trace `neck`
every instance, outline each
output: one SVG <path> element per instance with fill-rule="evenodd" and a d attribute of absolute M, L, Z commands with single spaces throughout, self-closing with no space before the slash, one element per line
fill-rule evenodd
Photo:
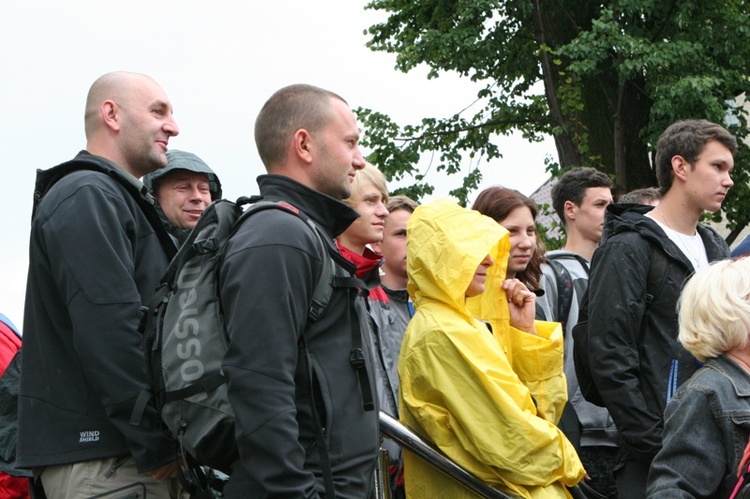
<path fill-rule="evenodd" d="M 689 206 L 686 203 L 675 197 L 668 197 L 668 192 L 658 205 L 646 215 L 666 225 L 673 230 L 682 234 L 691 236 L 695 235 L 699 219 L 702 211 Z"/>
<path fill-rule="evenodd" d="M 566 243 L 563 249 L 566 251 L 577 254 L 585 258 L 586 260 L 591 261 L 593 254 L 599 243 L 599 241 L 594 241 L 585 237 L 579 232 L 575 226 L 566 227 L 567 235 Z"/>
<path fill-rule="evenodd" d="M 564 250 L 573 253 L 577 254 L 589 261 L 591 261 L 594 252 L 598 245 L 598 243 L 593 241 L 587 240 L 583 240 L 577 241 L 568 239 L 564 248 Z"/>
<path fill-rule="evenodd" d="M 750 374 L 750 345 L 743 348 L 736 347 L 732 349 L 726 353 L 726 356 L 733 360 L 737 364 L 744 370 Z"/>
<path fill-rule="evenodd" d="M 364 255 L 366 244 L 357 243 L 346 236 L 345 232 L 338 237 L 340 244 L 349 250 L 359 255 Z"/>
<path fill-rule="evenodd" d="M 136 178 L 140 178 L 147 173 L 137 171 L 128 164 L 115 148 L 108 146 L 100 140 L 88 140 L 86 147 L 86 151 L 93 155 L 102 157 L 114 163 L 132 175 Z"/>
<path fill-rule="evenodd" d="M 402 289 L 406 289 L 408 281 L 408 278 L 405 276 L 401 276 L 394 272 L 391 272 L 388 268 L 384 266 L 383 269 L 384 274 L 381 277 L 381 283 L 390 289 L 397 290 Z"/>

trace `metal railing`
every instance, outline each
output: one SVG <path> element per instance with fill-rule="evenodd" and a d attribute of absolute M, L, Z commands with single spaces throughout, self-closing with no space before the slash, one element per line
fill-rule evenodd
<path fill-rule="evenodd" d="M 380 432 L 383 437 L 387 437 L 399 444 L 402 448 L 411 452 L 446 475 L 483 498 L 490 499 L 513 499 L 495 488 L 490 487 L 454 462 L 397 420 L 381 411 L 379 415 L 380 427 Z M 387 496 L 376 495 L 377 499 L 383 499 Z M 385 471 L 387 477 L 387 465 Z"/>
<path fill-rule="evenodd" d="M 489 486 L 451 460 L 440 451 L 397 420 L 382 411 L 379 414 L 380 433 L 382 437 L 389 438 L 394 441 L 402 448 L 411 452 L 446 475 L 483 498 L 490 499 L 513 499 L 512 497 L 496 489 Z M 386 451 L 381 450 L 377 471 L 376 484 L 374 488 L 374 499 L 390 499 L 390 493 Z M 582 482 L 567 489 L 574 499 L 586 499 L 592 497 L 604 497 Z"/>

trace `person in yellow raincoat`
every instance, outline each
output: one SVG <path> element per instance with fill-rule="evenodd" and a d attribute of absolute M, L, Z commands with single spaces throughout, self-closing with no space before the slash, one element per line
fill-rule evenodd
<path fill-rule="evenodd" d="M 508 232 L 490 218 L 463 208 L 448 200 L 437 200 L 418 207 L 408 222 L 408 290 L 417 310 L 407 329 L 399 361 L 401 421 L 434 444 L 451 459 L 484 482 L 510 495 L 527 498 L 570 498 L 565 486 L 574 486 L 586 475 L 572 445 L 549 417 L 554 418 L 565 399 L 565 384 L 562 372 L 562 332 L 558 323 L 534 322 L 535 296 L 518 280 L 504 280 L 509 247 Z M 475 495 L 409 452 L 405 452 L 405 479 L 407 498 L 469 498 Z M 475 296 L 472 307 L 486 314 L 493 333 L 467 307 L 467 296 Z M 533 384 L 535 396 L 553 401 L 536 403 L 547 408 L 547 414 L 539 414 L 527 383 Z M 480 298 L 486 288 L 489 299 Z"/>

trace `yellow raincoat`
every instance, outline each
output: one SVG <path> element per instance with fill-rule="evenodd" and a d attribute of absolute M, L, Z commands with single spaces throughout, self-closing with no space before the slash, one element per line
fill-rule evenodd
<path fill-rule="evenodd" d="M 586 474 L 573 447 L 554 423 L 539 416 L 531 393 L 519 376 L 523 375 L 538 388 L 544 388 L 546 380 L 562 378 L 562 335 L 559 324 L 537 322 L 538 337 L 509 327 L 506 297 L 500 287 L 504 277 L 509 248 L 508 232 L 491 219 L 446 200 L 437 200 L 417 208 L 408 223 L 408 289 L 416 308 L 405 335 L 399 361 L 401 421 L 422 436 L 435 443 L 446 455 L 486 483 L 512 495 L 528 498 L 569 498 L 564 485 L 575 485 Z M 405 452 L 405 480 L 407 496 L 413 498 L 469 498 L 475 495 L 410 453 Z M 493 325 L 494 336 L 467 308 L 465 292 L 479 264 L 488 253 L 495 262 L 488 275 L 486 286 L 499 311 L 493 312 L 485 301 L 477 304 Z M 551 413 L 560 400 L 564 401 L 566 389 L 564 383 L 550 382 L 546 387 L 558 390 L 545 405 Z M 515 358 L 514 365 L 524 370 L 521 374 L 514 371 L 505 349 Z"/>

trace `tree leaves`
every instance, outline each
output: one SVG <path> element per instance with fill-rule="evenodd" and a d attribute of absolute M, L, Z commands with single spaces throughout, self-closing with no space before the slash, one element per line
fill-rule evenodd
<path fill-rule="evenodd" d="M 470 109 L 452 116 L 426 117 L 418 124 L 399 125 L 373 110 L 358 110 L 368 132 L 364 142 L 373 152 L 370 159 L 385 171 L 389 179 L 417 174 L 415 165 L 428 159 L 435 169 L 453 173 L 471 168 L 453 193 L 462 203 L 481 178 L 479 167 L 502 154 L 492 139 L 518 129 L 530 141 L 552 133 L 558 152 L 560 172 L 574 166 L 593 166 L 614 175 L 619 191 L 656 184 L 649 157 L 660 133 L 672 122 L 687 118 L 705 118 L 719 123 L 728 118 L 730 130 L 743 140 L 749 134 L 743 108 L 735 102 L 750 86 L 750 10 L 744 0 L 709 2 L 694 0 L 556 0 L 372 0 L 366 8 L 388 13 L 388 19 L 367 29 L 370 49 L 396 54 L 396 68 L 405 72 L 425 63 L 430 69 L 429 78 L 438 77 L 441 72 L 451 71 L 484 84 Z M 735 185 L 723 207 L 729 227 L 743 227 L 750 218 L 750 193 L 747 184 L 747 149 L 744 143 L 736 158 Z M 422 195 L 432 191 L 420 178 L 412 193 Z"/>

